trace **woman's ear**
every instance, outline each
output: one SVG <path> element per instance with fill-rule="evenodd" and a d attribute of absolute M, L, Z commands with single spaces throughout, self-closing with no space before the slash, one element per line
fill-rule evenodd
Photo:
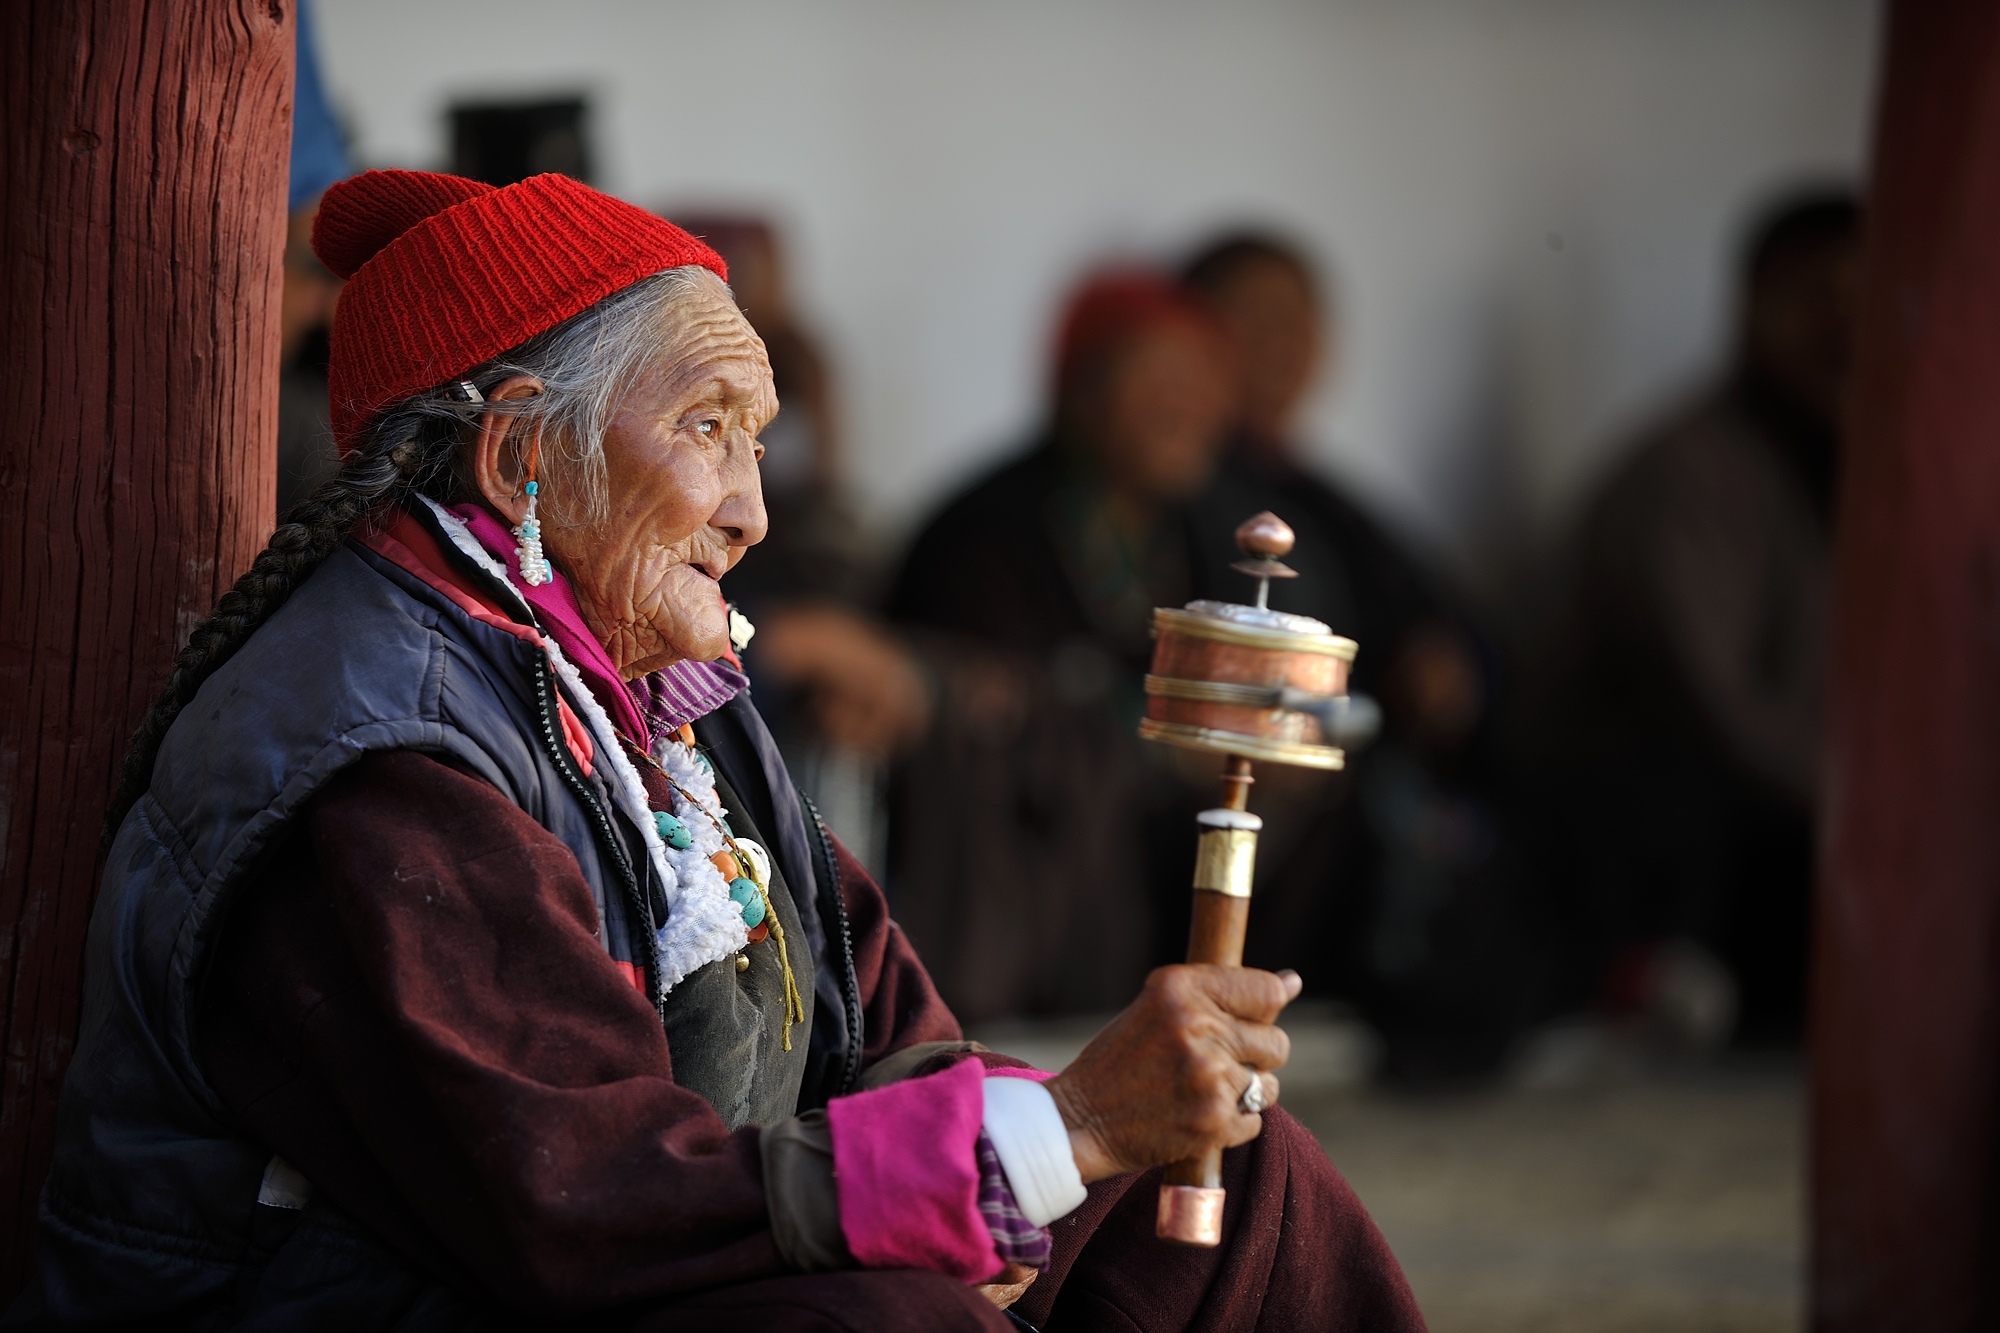
<path fill-rule="evenodd" d="M 472 480 L 482 498 L 511 525 L 518 525 L 526 513 L 525 476 L 517 451 L 507 445 L 515 419 L 512 413 L 489 410 L 478 419 L 476 435 L 471 443 L 469 461 Z M 546 386 L 535 376 L 520 375 L 506 380 L 484 395 L 489 403 L 519 401 L 540 395 Z"/>

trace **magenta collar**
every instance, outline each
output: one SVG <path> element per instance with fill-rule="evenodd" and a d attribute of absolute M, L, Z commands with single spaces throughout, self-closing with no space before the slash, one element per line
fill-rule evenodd
<path fill-rule="evenodd" d="M 590 630 L 567 578 L 553 568 L 550 582 L 532 587 L 521 578 L 513 535 L 493 511 L 480 503 L 455 505 L 450 512 L 462 519 L 480 544 L 507 569 L 513 588 L 531 606 L 544 632 L 555 639 L 621 732 L 646 748 L 653 740 L 721 707 L 747 686 L 747 677 L 730 662 L 677 662 L 629 684 L 621 676 L 601 643 Z"/>

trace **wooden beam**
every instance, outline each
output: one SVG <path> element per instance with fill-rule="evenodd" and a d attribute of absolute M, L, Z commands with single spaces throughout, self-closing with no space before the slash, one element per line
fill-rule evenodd
<path fill-rule="evenodd" d="M 1813 1308 L 1819 1330 L 1952 1330 L 1992 1326 L 2000 1316 L 2000 1161 L 1995 1154 L 2000 1082 L 2000 8 L 1982 0 L 1899 0 L 1891 6 L 1869 215 L 1857 382 L 1842 481 L 1822 882 L 1818 903 L 1814 995 Z"/>
<path fill-rule="evenodd" d="M 49 1159 L 60 1083 L 76 1036 L 84 936 L 99 873 L 98 828 L 124 745 L 185 635 L 253 556 L 273 524 L 279 298 L 289 148 L 293 34 L 288 0 L 13 0 L 0 6 L 0 174 L 4 182 L 0 349 L 0 935 L 0 1306 L 22 1286 L 30 1261 L 36 1196 Z"/>

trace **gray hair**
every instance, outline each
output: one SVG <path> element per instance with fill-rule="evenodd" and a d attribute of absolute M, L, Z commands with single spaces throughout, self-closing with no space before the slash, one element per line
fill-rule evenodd
<path fill-rule="evenodd" d="M 508 432 L 508 447 L 523 465 L 533 442 L 540 436 L 540 498 L 545 521 L 559 526 L 588 527 L 604 520 L 610 512 L 603 441 L 613 417 L 638 380 L 668 348 L 677 308 L 698 289 L 706 268 L 683 266 L 654 274 L 620 290 L 464 376 L 483 396 L 513 376 L 531 376 L 541 381 L 545 390 L 534 397 L 501 402 L 465 401 L 455 382 L 411 397 L 383 414 L 366 434 L 375 441 L 391 437 L 419 442 L 428 460 L 418 487 L 438 500 L 449 500 L 458 480 L 452 466 L 467 426 L 489 412 L 512 417 L 517 424 Z"/>
<path fill-rule="evenodd" d="M 482 394 L 514 375 L 535 375 L 547 388 L 536 398 L 499 403 L 467 402 L 454 386 L 441 386 L 398 403 L 366 429 L 336 475 L 290 508 L 248 570 L 220 599 L 213 613 L 194 629 L 131 742 L 106 820 L 103 847 L 148 786 L 161 742 L 174 720 L 199 689 L 348 537 L 373 525 L 384 511 L 414 491 L 448 503 L 458 498 L 457 455 L 470 425 L 487 411 L 506 412 L 530 428 L 508 432 L 518 458 L 537 428 L 543 432 L 543 459 L 560 461 L 545 474 L 558 504 L 553 519 L 583 526 L 602 520 L 609 511 L 602 440 L 614 413 L 639 377 L 669 345 L 674 308 L 698 287 L 702 268 L 682 267 L 654 274 L 610 296 L 466 376 Z"/>

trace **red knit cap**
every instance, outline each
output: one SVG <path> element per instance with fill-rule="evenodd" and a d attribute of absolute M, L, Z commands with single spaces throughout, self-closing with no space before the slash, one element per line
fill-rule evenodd
<path fill-rule="evenodd" d="M 547 173 L 501 188 L 445 174 L 373 170 L 329 187 L 320 204 L 311 242 L 322 263 L 349 282 L 340 296 L 331 333 L 330 397 L 335 439 L 343 456 L 352 450 L 376 414 L 405 398 L 454 379 L 641 279 L 669 268 L 698 264 L 727 279 L 727 267 L 713 249 L 658 216 L 559 175 Z"/>

